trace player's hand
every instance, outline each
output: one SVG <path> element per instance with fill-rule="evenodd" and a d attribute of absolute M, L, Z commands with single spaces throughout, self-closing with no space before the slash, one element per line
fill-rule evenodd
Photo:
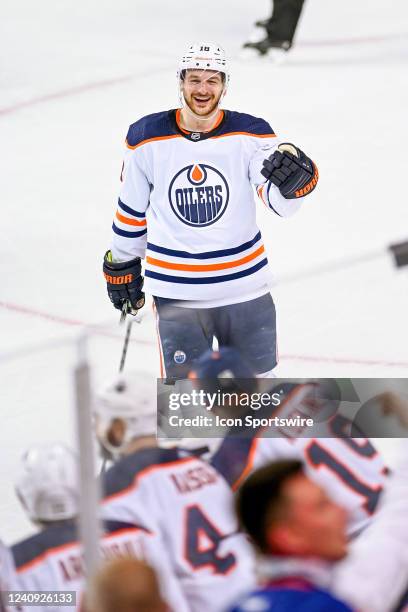
<path fill-rule="evenodd" d="M 141 271 L 141 258 L 137 257 L 130 261 L 126 262 L 113 262 L 111 252 L 107 251 L 104 258 L 103 266 L 103 270 L 107 285 L 107 289 L 109 297 L 115 308 L 122 310 L 125 301 L 127 305 L 126 313 L 136 315 L 139 309 L 143 307 L 145 302 L 145 295 L 142 290 L 144 281 Z"/>
<path fill-rule="evenodd" d="M 282 143 L 278 148 L 268 159 L 264 160 L 261 172 L 264 177 L 278 187 L 282 195 L 287 199 L 299 198 L 311 192 L 316 186 L 318 179 L 318 171 L 313 161 L 294 145 L 287 143 Z"/>

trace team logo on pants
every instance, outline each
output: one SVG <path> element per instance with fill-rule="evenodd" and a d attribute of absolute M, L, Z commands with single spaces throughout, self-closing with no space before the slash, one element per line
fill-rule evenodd
<path fill-rule="evenodd" d="M 175 175 L 170 184 L 169 191 L 169 200 L 173 211 L 180 220 L 188 225 L 199 227 L 203 227 L 213 224 L 224 214 L 229 200 L 229 188 L 226 180 L 218 169 L 203 163 L 186 166 Z"/>

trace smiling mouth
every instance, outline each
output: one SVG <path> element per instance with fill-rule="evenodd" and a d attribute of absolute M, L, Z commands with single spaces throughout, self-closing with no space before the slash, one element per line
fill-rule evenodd
<path fill-rule="evenodd" d="M 203 105 L 208 103 L 211 99 L 211 97 L 201 98 L 194 97 L 194 101 L 198 104 L 203 104 Z"/>

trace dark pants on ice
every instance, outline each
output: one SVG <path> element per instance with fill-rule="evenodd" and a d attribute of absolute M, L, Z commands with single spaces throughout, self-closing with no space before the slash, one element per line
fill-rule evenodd
<path fill-rule="evenodd" d="M 158 328 L 164 372 L 162 376 L 170 380 L 186 379 L 195 360 L 213 345 L 213 337 L 216 337 L 220 346 L 230 346 L 236 348 L 257 374 L 268 372 L 277 365 L 276 337 L 276 314 L 272 296 L 268 293 L 261 297 L 241 303 L 210 308 L 186 308 L 174 305 L 175 301 L 164 298 L 154 297 L 158 318 Z"/>
<path fill-rule="evenodd" d="M 282 41 L 288 41 L 292 43 L 303 5 L 304 0 L 273 0 L 273 13 L 266 26 L 269 38 L 273 40 Z"/>

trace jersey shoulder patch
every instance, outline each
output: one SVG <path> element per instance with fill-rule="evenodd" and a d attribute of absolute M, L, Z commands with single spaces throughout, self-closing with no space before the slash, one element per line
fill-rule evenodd
<path fill-rule="evenodd" d="M 52 526 L 38 533 L 15 544 L 11 548 L 15 564 L 17 570 L 41 557 L 46 552 L 54 548 L 58 548 L 65 545 L 76 544 L 79 538 L 77 527 L 73 521 L 67 521 L 65 525 Z"/>
<path fill-rule="evenodd" d="M 256 136 L 274 136 L 275 134 L 268 122 L 261 118 L 258 118 L 248 114 L 235 111 L 226 111 L 226 119 L 218 135 L 238 132 Z"/>
<path fill-rule="evenodd" d="M 150 140 L 157 138 L 162 138 L 168 136 L 175 135 L 175 131 L 170 118 L 171 111 L 165 111 L 161 112 L 155 113 L 146 116 L 133 123 L 129 128 L 126 139 L 126 143 L 129 148 L 133 149 L 144 142 Z"/>

